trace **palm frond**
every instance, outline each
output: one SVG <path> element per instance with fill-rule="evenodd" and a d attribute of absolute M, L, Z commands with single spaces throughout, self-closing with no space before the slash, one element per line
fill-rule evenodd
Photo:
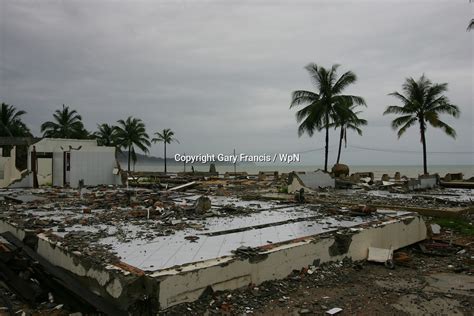
<path fill-rule="evenodd" d="M 399 99 L 404 105 L 408 105 L 412 103 L 411 102 L 407 97 L 396 91 L 391 93 L 390 93 L 387 95 L 393 96 Z"/>
<path fill-rule="evenodd" d="M 345 88 L 351 84 L 355 83 L 357 80 L 357 76 L 351 71 L 347 71 L 337 80 L 333 87 L 333 91 L 336 95 L 337 94 L 341 93 Z"/>
<path fill-rule="evenodd" d="M 403 115 L 405 116 L 401 116 L 393 120 L 391 124 L 392 128 L 396 130 L 399 127 L 405 124 L 413 118 L 416 118 L 412 115 Z"/>
<path fill-rule="evenodd" d="M 291 108 L 298 105 L 302 104 L 311 103 L 319 99 L 319 95 L 313 92 L 309 91 L 301 90 L 297 90 L 292 93 L 292 99 L 290 107 Z"/>
<path fill-rule="evenodd" d="M 392 114 L 410 114 L 412 113 L 410 110 L 405 107 L 403 107 L 392 105 L 393 106 L 388 106 L 384 112 L 383 115 Z"/>
<path fill-rule="evenodd" d="M 443 103 L 441 104 L 431 108 L 430 110 L 431 112 L 440 113 L 445 113 L 457 118 L 460 116 L 460 112 L 459 108 L 455 105 L 450 104 L 446 103 Z"/>
<path fill-rule="evenodd" d="M 440 128 L 449 136 L 453 138 L 456 138 L 456 131 L 450 126 L 444 122 L 438 119 L 434 126 L 432 123 L 432 126 Z"/>
<path fill-rule="evenodd" d="M 415 118 L 410 118 L 412 119 L 408 120 L 402 128 L 400 128 L 397 134 L 398 138 L 399 138 L 405 133 L 407 129 L 414 125 L 417 121 L 417 119 Z"/>

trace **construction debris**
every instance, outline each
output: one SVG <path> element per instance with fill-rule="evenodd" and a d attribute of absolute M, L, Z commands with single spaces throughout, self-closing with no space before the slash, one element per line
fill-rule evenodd
<path fill-rule="evenodd" d="M 416 245 L 409 251 L 397 249 L 422 240 L 427 236 L 427 229 L 421 217 L 411 212 L 413 208 L 438 209 L 467 209 L 473 206 L 473 192 L 469 190 L 435 188 L 422 191 L 409 190 L 403 177 L 390 178 L 389 185 L 364 174 L 367 186 L 345 190 L 317 186 L 317 190 L 305 190 L 302 186 L 296 195 L 285 193 L 286 177 L 262 173 L 259 177 L 214 178 L 190 181 L 187 177 L 161 177 L 160 182 L 146 188 L 106 186 L 85 187 L 80 190 L 50 188 L 5 190 L 0 193 L 4 198 L 0 215 L 0 232 L 6 232 L 5 238 L 0 240 L 0 253 L 1 277 L 18 297 L 36 308 L 45 302 L 50 302 L 49 308 L 71 311 L 139 314 L 140 310 L 156 311 L 166 309 L 179 311 L 182 306 L 197 311 L 201 309 L 189 301 L 202 302 L 209 295 L 215 302 L 208 306 L 219 310 L 246 313 L 262 306 L 245 296 L 240 299 L 228 291 L 249 286 L 253 297 L 266 302 L 262 297 L 274 297 L 271 291 L 285 292 L 275 300 L 283 305 L 290 304 L 291 288 L 307 279 L 327 282 L 347 264 L 354 269 L 360 269 L 360 260 L 390 264 L 389 268 L 410 267 L 418 256 L 466 259 L 469 254 L 465 241 L 451 239 L 447 241 L 441 226 L 429 223 L 428 228 L 434 239 Z M 351 309 L 341 301 L 331 301 L 328 297 L 328 302 L 297 306 L 298 314 L 324 313 L 336 306 L 345 312 Z M 451 264 L 453 271 L 467 271 L 464 265 Z M 20 276 L 34 271 L 34 283 Z M 342 257 L 352 258 L 355 262 L 338 263 Z M 346 174 L 337 181 L 352 182 Z M 318 255 L 322 248 L 329 261 Z M 366 250 L 365 255 L 355 250 L 358 246 Z M 222 289 L 228 294 L 215 294 L 216 289 Z M 9 300 L 3 306 L 17 306 Z M 268 266 L 278 267 L 267 274 Z M 45 275 L 54 279 L 54 284 L 47 281 Z M 277 286 L 278 281 L 286 286 L 286 290 Z M 233 271 L 241 271 L 243 275 L 232 275 Z M 167 191 L 160 188 L 169 186 L 176 185 Z M 374 230 L 374 236 L 362 233 Z M 197 276 L 201 283 L 190 281 Z M 303 268 L 298 260 L 306 260 Z M 58 292 L 68 293 L 64 299 Z M 86 293 L 78 300 L 78 293 Z M 35 284 L 42 284 L 39 291 Z M 68 271 L 66 277 L 60 271 Z M 227 284 L 224 289 L 218 284 Z"/>

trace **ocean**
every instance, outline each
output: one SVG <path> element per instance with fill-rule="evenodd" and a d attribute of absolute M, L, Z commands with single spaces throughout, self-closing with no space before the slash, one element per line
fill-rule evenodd
<path fill-rule="evenodd" d="M 373 172 L 376 179 L 380 179 L 384 173 L 393 176 L 398 171 L 402 176 L 415 177 L 423 173 L 423 167 L 419 165 L 367 165 L 363 166 L 359 165 L 349 166 L 350 173 L 359 172 Z M 301 165 L 297 164 L 277 165 L 269 165 L 237 164 L 236 169 L 237 172 L 246 172 L 249 174 L 258 174 L 259 171 L 277 171 L 281 173 L 288 173 L 294 171 L 313 171 L 324 167 L 320 165 Z M 474 176 L 474 165 L 428 165 L 428 170 L 430 174 L 437 173 L 443 178 L 447 173 L 463 173 L 465 180 Z M 135 171 L 164 171 L 164 164 L 143 164 L 137 163 L 135 166 Z M 219 173 L 230 172 L 234 171 L 234 165 L 217 165 L 216 168 Z M 173 164 L 167 166 L 168 172 L 180 172 L 184 171 L 184 166 Z M 194 171 L 209 171 L 209 165 L 198 164 L 194 164 Z M 191 165 L 186 165 L 186 171 L 191 171 Z"/>

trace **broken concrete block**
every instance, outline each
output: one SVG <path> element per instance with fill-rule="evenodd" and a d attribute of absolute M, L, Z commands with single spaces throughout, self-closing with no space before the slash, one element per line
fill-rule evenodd
<path fill-rule="evenodd" d="M 224 196 L 225 194 L 224 188 L 222 184 L 218 184 L 217 191 L 216 189 L 215 195 L 218 196 Z"/>
<path fill-rule="evenodd" d="M 298 191 L 303 188 L 315 191 L 320 190 L 318 189 L 329 187 L 334 189 L 336 181 L 327 173 L 322 170 L 318 170 L 314 172 L 302 173 L 291 173 L 288 180 L 288 193 L 293 193 Z"/>
<path fill-rule="evenodd" d="M 463 181 L 463 174 L 461 173 L 449 173 L 445 175 L 444 180 L 445 181 Z"/>
<path fill-rule="evenodd" d="M 409 190 L 428 189 L 436 187 L 439 183 L 439 178 L 438 174 L 433 174 L 435 175 L 421 175 L 416 179 L 410 179 L 408 183 Z"/>
<path fill-rule="evenodd" d="M 391 249 L 386 249 L 373 247 L 369 247 L 368 252 L 368 261 L 375 262 L 384 263 L 392 259 L 393 255 L 393 250 Z"/>
<path fill-rule="evenodd" d="M 327 313 L 325 314 L 334 315 L 342 311 L 342 308 L 341 308 L 335 307 L 337 308 L 333 308 L 325 312 Z"/>
<path fill-rule="evenodd" d="M 195 211 L 199 213 L 203 213 L 211 208 L 211 201 L 209 197 L 205 196 L 200 196 L 196 201 L 193 207 Z"/>
<path fill-rule="evenodd" d="M 431 224 L 431 230 L 434 235 L 440 234 L 441 232 L 441 226 L 437 224 Z"/>

